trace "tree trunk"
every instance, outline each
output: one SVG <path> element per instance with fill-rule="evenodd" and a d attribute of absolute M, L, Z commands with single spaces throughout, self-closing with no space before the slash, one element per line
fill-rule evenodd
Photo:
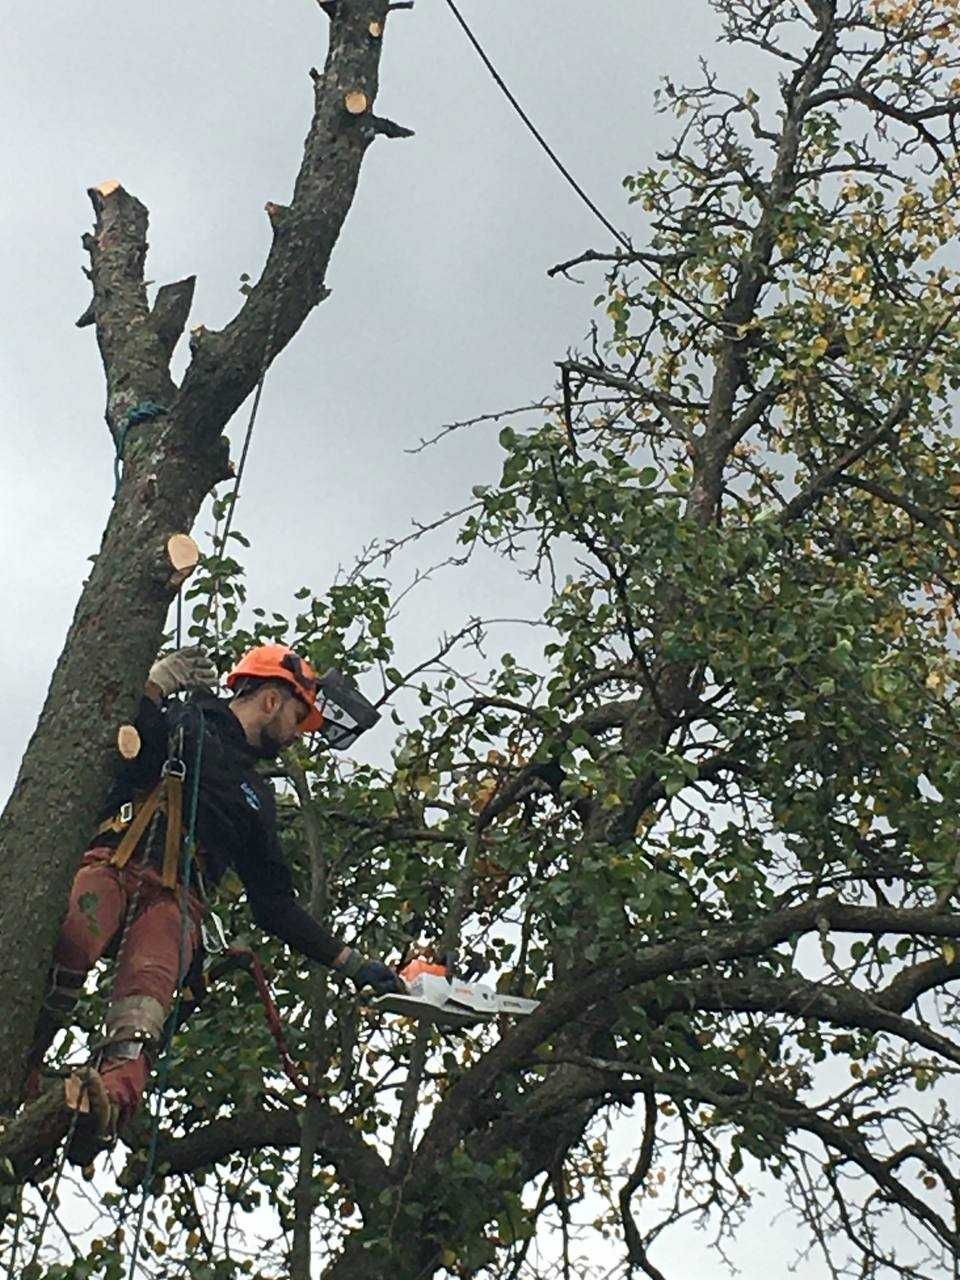
<path fill-rule="evenodd" d="M 263 273 L 235 318 L 220 332 L 193 331 L 191 363 L 179 389 L 171 379 L 168 360 L 186 321 L 193 281 L 165 287 L 150 309 L 143 275 L 148 211 L 114 181 L 90 190 L 96 214 L 95 232 L 83 240 L 90 254 L 94 301 L 80 323 L 95 323 L 107 381 L 107 421 L 116 443 L 126 443 L 124 478 L 109 518 L 101 548 L 80 599 L 39 720 L 0 824 L 0 942 L 7 966 L 5 1016 L 0 1027 L 0 1109 L 16 1106 L 44 980 L 73 873 L 112 775 L 116 729 L 134 710 L 150 662 L 158 649 L 173 592 L 165 546 L 171 533 L 189 530 L 207 493 L 229 473 L 222 429 L 257 383 L 262 368 L 284 347 L 325 293 L 323 282 L 328 260 L 353 197 L 363 156 L 377 132 L 397 136 L 407 132 L 372 115 L 382 42 L 370 26 L 385 21 L 388 0 L 340 0 L 333 19 L 325 72 L 315 78 L 315 109 L 291 206 L 267 205 L 275 236 Z M 164 408 L 162 414 L 128 428 L 131 409 L 147 404 Z M 345 98 L 360 91 L 366 109 L 348 108 Z"/>

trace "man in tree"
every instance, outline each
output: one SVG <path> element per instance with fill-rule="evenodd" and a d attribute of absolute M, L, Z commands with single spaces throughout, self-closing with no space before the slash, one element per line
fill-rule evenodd
<path fill-rule="evenodd" d="M 182 649 L 159 659 L 152 666 L 136 722 L 141 748 L 119 771 L 96 833 L 76 874 L 57 945 L 50 984 L 31 1053 L 31 1078 L 35 1085 L 43 1057 L 55 1034 L 71 1015 L 89 969 L 107 952 L 117 955 L 117 973 L 106 1017 L 104 1046 L 99 1071 L 118 1128 L 132 1116 L 143 1094 L 149 1070 L 149 1046 L 158 1044 L 177 985 L 195 959 L 206 891 L 231 867 L 243 881 L 255 920 L 265 930 L 309 958 L 329 966 L 379 993 L 404 990 L 402 982 L 386 964 L 365 958 L 338 940 L 300 906 L 278 841 L 274 790 L 255 769 L 256 760 L 274 758 L 304 734 L 320 729 L 324 717 L 317 703 L 318 682 L 308 663 L 284 645 L 270 644 L 251 649 L 226 678 L 233 697 L 222 700 L 207 692 L 216 679 L 215 669 L 199 648 Z M 184 792 L 190 798 L 198 769 L 195 874 L 186 896 L 178 885 Z M 184 703 L 166 701 L 186 689 L 196 693 Z M 166 809 L 166 835 L 159 819 Z"/>

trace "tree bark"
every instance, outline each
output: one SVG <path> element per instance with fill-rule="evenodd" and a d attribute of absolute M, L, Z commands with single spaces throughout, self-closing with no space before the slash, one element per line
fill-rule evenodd
<path fill-rule="evenodd" d="M 83 321 L 95 323 L 107 381 L 107 422 L 116 443 L 124 445 L 124 473 L 91 574 L 83 590 L 39 720 L 0 822 L 0 941 L 7 964 L 5 1015 L 0 1029 L 0 1109 L 16 1106 L 47 968 L 78 855 L 85 845 L 112 774 L 117 726 L 132 716 L 150 662 L 158 649 L 173 593 L 165 547 L 171 533 L 189 530 L 205 497 L 228 473 L 224 426 L 258 382 L 261 368 L 276 356 L 323 297 L 325 269 L 354 195 L 364 153 L 376 134 L 390 132 L 368 109 L 356 115 L 346 110 L 345 94 L 360 90 L 372 106 L 377 90 L 381 40 L 370 35 L 370 23 L 385 21 L 388 0 L 341 0 L 333 18 L 324 74 L 315 76 L 315 109 L 291 206 L 267 205 L 274 233 L 265 268 L 235 318 L 220 332 L 194 331 L 191 362 L 179 389 L 170 377 L 169 358 L 186 318 L 193 281 L 165 287 L 150 310 L 143 275 L 148 210 L 114 181 L 90 190 L 96 216 L 94 232 L 83 241 L 90 254 L 94 300 Z M 131 410 L 147 404 L 163 412 L 129 426 Z M 271 350 L 266 350 L 269 329 L 275 329 Z"/>

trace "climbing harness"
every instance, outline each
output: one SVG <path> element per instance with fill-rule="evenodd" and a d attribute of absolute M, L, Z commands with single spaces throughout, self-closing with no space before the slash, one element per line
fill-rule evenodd
<path fill-rule="evenodd" d="M 149 824 L 157 813 L 166 813 L 166 827 L 161 880 L 165 888 L 172 889 L 176 887 L 180 852 L 183 836 L 183 787 L 186 776 L 186 767 L 182 760 L 171 758 L 165 762 L 160 780 L 151 792 L 138 803 L 133 801 L 125 803 L 116 815 L 100 824 L 96 834 L 124 831 L 123 837 L 110 858 L 110 864 L 121 870 L 127 865 L 140 844 Z"/>
<path fill-rule="evenodd" d="M 180 931 L 178 961 L 179 978 L 172 1007 L 157 1056 L 157 1072 L 156 1103 L 153 1114 L 147 1160 L 140 1183 L 141 1197 L 130 1261 L 128 1280 L 134 1280 L 138 1266 L 140 1240 L 155 1172 L 163 1098 L 169 1072 L 169 1047 L 178 1022 L 182 1003 L 190 921 L 189 898 L 196 851 L 195 847 L 200 777 L 203 756 L 204 718 L 202 708 L 198 707 L 196 745 L 192 771 L 187 829 L 181 841 L 179 875 L 180 897 Z M 182 750 L 183 729 L 181 725 L 179 732 Z"/>

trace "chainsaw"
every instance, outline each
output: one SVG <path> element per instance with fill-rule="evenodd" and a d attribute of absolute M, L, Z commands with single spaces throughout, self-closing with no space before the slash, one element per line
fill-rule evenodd
<path fill-rule="evenodd" d="M 406 965 L 399 974 L 406 987 L 406 994 L 388 994 L 374 998 L 374 1006 L 384 1011 L 402 1014 L 442 1026 L 463 1027 L 492 1020 L 501 1015 L 526 1016 L 539 1006 L 539 1001 L 502 994 L 484 983 L 463 981 L 450 974 L 446 966 L 418 958 Z"/>

